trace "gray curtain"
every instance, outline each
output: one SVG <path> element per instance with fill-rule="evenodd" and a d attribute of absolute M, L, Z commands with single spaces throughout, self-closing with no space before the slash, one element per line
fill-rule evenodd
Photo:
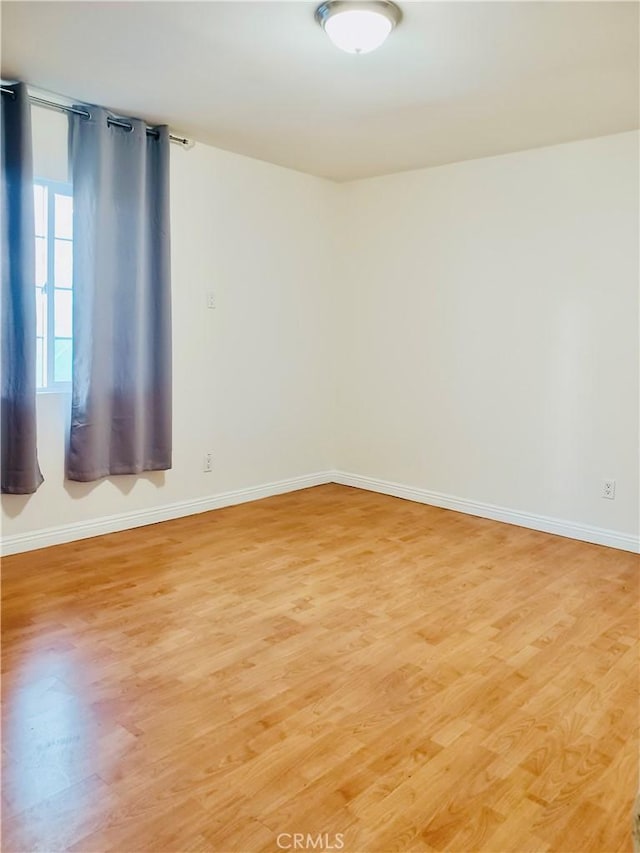
<path fill-rule="evenodd" d="M 3 493 L 28 494 L 35 492 L 43 480 L 38 463 L 36 447 L 36 331 L 34 198 L 30 107 L 26 85 L 18 83 L 8 87 L 14 95 L 0 94 L 1 116 L 1 207 L 0 211 L 2 263 L 1 328 L 1 452 L 2 462 L 1 489 Z"/>
<path fill-rule="evenodd" d="M 106 110 L 90 106 L 91 119 L 70 115 L 70 161 L 74 198 L 74 306 L 73 313 L 74 335 L 71 428 L 66 477 L 73 480 L 90 481 L 112 474 L 126 474 L 171 468 L 171 331 L 169 205 L 169 141 L 167 127 L 156 128 L 156 136 L 148 135 L 144 122 L 129 118 L 130 130 L 110 124 Z"/>

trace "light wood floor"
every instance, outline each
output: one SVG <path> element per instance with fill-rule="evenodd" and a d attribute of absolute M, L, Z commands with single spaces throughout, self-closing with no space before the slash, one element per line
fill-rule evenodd
<path fill-rule="evenodd" d="M 291 495 L 5 559 L 3 588 L 3 851 L 146 851 L 277 852 L 294 842 L 287 834 L 326 834 L 322 849 L 360 851 L 566 851 L 604 853 L 630 850 L 630 811 L 637 784 L 639 558 L 625 553 L 338 486 L 324 486 Z"/>

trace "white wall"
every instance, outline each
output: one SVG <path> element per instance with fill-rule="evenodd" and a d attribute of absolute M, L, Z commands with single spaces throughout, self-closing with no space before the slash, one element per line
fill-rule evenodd
<path fill-rule="evenodd" d="M 324 354 L 333 307 L 327 282 L 333 281 L 333 254 L 317 251 L 332 240 L 332 200 L 337 188 L 328 182 L 199 144 L 190 151 L 171 145 L 171 199 L 174 354 L 174 467 L 171 471 L 139 477 L 115 477 L 93 484 L 64 482 L 64 451 L 69 395 L 38 394 L 39 459 L 46 481 L 32 497 L 2 495 L 3 537 L 158 506 L 328 470 L 332 462 L 331 429 L 326 403 L 333 376 Z M 40 177 L 66 179 L 66 117 L 34 108 L 35 168 Z M 210 449 L 215 453 L 214 473 L 203 473 L 203 454 Z M 215 290 L 218 308 L 206 310 L 206 291 Z"/>
<path fill-rule="evenodd" d="M 638 531 L 638 133 L 629 133 L 509 155 L 339 185 L 198 144 L 192 151 L 171 147 L 174 344 L 174 468 L 164 474 L 111 478 L 92 485 L 64 482 L 64 447 L 69 400 L 65 395 L 38 395 L 40 461 L 46 481 L 33 497 L 2 496 L 3 537 L 167 505 L 334 469 L 483 503 L 632 535 Z M 35 109 L 36 170 L 44 176 L 64 180 L 66 168 L 66 119 L 60 115 Z M 607 476 L 617 479 L 616 501 L 600 498 L 601 480 Z M 211 448 L 216 456 L 213 474 L 202 473 L 203 453 Z M 204 308 L 208 289 L 217 292 L 217 310 Z"/>
<path fill-rule="evenodd" d="M 341 216 L 345 262 L 339 402 L 337 467 L 349 472 L 509 508 L 631 534 L 638 532 L 638 442 L 638 133 L 624 134 L 352 183 L 342 189 Z M 606 476 L 618 480 L 615 502 L 600 498 L 601 482 Z"/>

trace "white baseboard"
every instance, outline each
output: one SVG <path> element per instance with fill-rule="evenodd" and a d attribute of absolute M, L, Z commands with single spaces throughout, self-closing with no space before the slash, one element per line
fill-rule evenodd
<path fill-rule="evenodd" d="M 245 488 L 196 499 L 115 515 L 3 537 L 1 545 L 2 556 L 23 552 L 147 525 L 282 494 L 332 482 L 332 472 L 328 471 L 284 480 L 258 486 Z"/>
<path fill-rule="evenodd" d="M 434 506 L 570 538 L 636 553 L 640 553 L 640 540 L 638 536 L 520 511 L 457 497 L 450 495 L 340 471 L 333 471 L 332 481 L 344 485 L 376 492 Z"/>
<path fill-rule="evenodd" d="M 332 482 L 515 525 L 636 553 L 640 553 L 640 542 L 637 536 L 501 507 L 383 480 L 337 471 L 326 471 L 171 504 L 4 537 L 1 543 L 1 552 L 3 556 L 125 530 L 282 494 Z"/>

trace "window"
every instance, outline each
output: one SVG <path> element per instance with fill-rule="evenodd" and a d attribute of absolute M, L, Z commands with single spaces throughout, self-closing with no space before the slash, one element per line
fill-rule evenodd
<path fill-rule="evenodd" d="M 72 311 L 73 203 L 71 185 L 37 179 L 34 184 L 35 219 L 37 338 L 36 381 L 38 390 L 64 390 L 70 388 L 72 363 Z"/>

